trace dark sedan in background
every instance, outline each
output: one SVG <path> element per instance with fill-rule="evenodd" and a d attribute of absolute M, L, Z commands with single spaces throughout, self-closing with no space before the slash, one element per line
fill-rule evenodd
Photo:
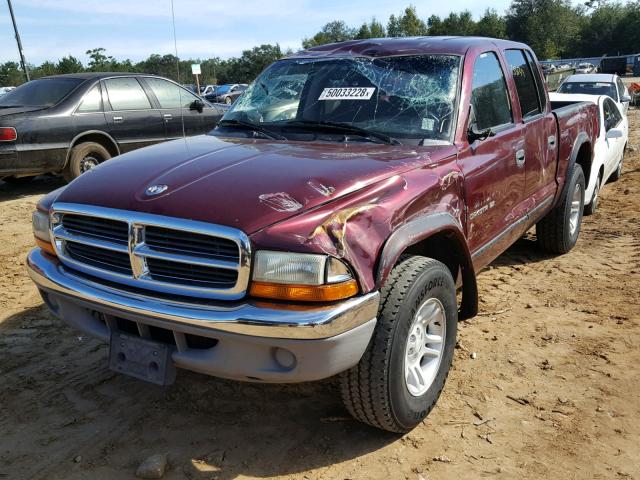
<path fill-rule="evenodd" d="M 181 86 L 165 78 L 143 74 L 119 73 L 83 73 L 46 77 L 29 82 L 0 97 L 0 178 L 12 182 L 21 182 L 43 173 L 61 173 L 70 180 L 111 157 L 148 145 L 177 138 L 205 133 L 213 129 L 227 108 L 223 105 L 210 105 Z"/>
<path fill-rule="evenodd" d="M 211 102 L 220 103 L 224 103 L 228 105 L 232 104 L 249 86 L 246 84 L 227 84 L 218 86 L 212 93 L 204 95 L 206 100 Z"/>

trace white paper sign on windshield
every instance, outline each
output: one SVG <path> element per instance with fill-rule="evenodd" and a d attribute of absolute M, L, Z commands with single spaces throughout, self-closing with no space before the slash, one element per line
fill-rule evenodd
<path fill-rule="evenodd" d="M 332 88 L 325 88 L 322 92 L 318 100 L 369 100 L 372 96 L 375 90 L 375 87 L 336 87 Z"/>

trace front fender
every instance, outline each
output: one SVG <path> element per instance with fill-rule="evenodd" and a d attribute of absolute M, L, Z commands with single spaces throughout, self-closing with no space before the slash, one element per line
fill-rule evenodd
<path fill-rule="evenodd" d="M 447 242 L 446 248 L 451 250 L 457 261 L 460 271 L 463 296 L 459 314 L 460 319 L 471 318 L 477 314 L 477 283 L 470 252 L 459 220 L 450 213 L 445 211 L 423 215 L 408 222 L 396 229 L 385 243 L 380 258 L 376 281 L 378 288 L 382 287 L 391 271 L 398 261 L 402 253 L 426 240 L 437 237 Z M 425 251 L 426 256 L 430 255 L 430 251 Z M 457 272 L 452 272 L 455 279 Z"/>

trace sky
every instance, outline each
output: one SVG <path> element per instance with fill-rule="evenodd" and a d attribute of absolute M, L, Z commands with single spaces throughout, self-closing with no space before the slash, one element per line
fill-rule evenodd
<path fill-rule="evenodd" d="M 407 0 L 406 4 L 397 0 L 247 0 L 225 1 L 174 0 L 177 47 L 180 58 L 208 58 L 216 56 L 226 58 L 240 55 L 243 50 L 265 43 L 279 43 L 282 48 L 300 49 L 302 38 L 313 36 L 327 22 L 339 19 L 352 26 L 358 26 L 374 17 L 386 24 L 390 13 L 399 14 L 410 2 L 416 6 L 419 16 L 425 20 L 432 14 L 446 16 L 454 5 L 457 12 L 468 8 L 477 19 L 489 5 L 503 14 L 509 4 L 509 0 L 461 0 L 454 2 Z M 65 55 L 72 55 L 87 64 L 86 49 L 105 47 L 108 54 L 120 60 L 128 58 L 134 61 L 145 59 L 152 53 L 175 53 L 170 0 L 12 0 L 13 7 L 27 62 L 37 65 L 46 60 L 56 61 Z M 0 63 L 19 60 L 6 0 L 0 0 Z"/>

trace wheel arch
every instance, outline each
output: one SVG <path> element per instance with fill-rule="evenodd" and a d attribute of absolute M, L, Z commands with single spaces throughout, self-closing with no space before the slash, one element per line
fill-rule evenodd
<path fill-rule="evenodd" d="M 106 132 L 98 130 L 89 130 L 76 135 L 72 140 L 68 148 L 64 166 L 66 168 L 69 162 L 71 155 L 72 149 L 79 144 L 84 142 L 91 141 L 99 144 L 108 150 L 112 157 L 116 156 L 120 154 L 120 150 L 118 145 L 114 138 Z"/>
<path fill-rule="evenodd" d="M 585 178 L 585 185 L 589 185 L 592 177 L 593 153 L 593 147 L 589 138 L 585 132 L 581 132 L 577 137 L 572 150 L 568 167 L 567 174 L 572 171 L 573 166 L 576 164 L 580 165 L 583 171 Z"/>
<path fill-rule="evenodd" d="M 459 309 L 459 320 L 471 318 L 477 314 L 478 308 L 478 299 L 476 277 L 470 253 L 463 233 L 458 221 L 449 213 L 443 212 L 424 216 L 406 223 L 394 231 L 385 242 L 379 259 L 376 280 L 376 287 L 381 288 L 393 268 L 403 254 L 410 254 L 423 256 L 439 260 L 448 267 L 456 284 L 462 288 L 462 299 Z"/>

